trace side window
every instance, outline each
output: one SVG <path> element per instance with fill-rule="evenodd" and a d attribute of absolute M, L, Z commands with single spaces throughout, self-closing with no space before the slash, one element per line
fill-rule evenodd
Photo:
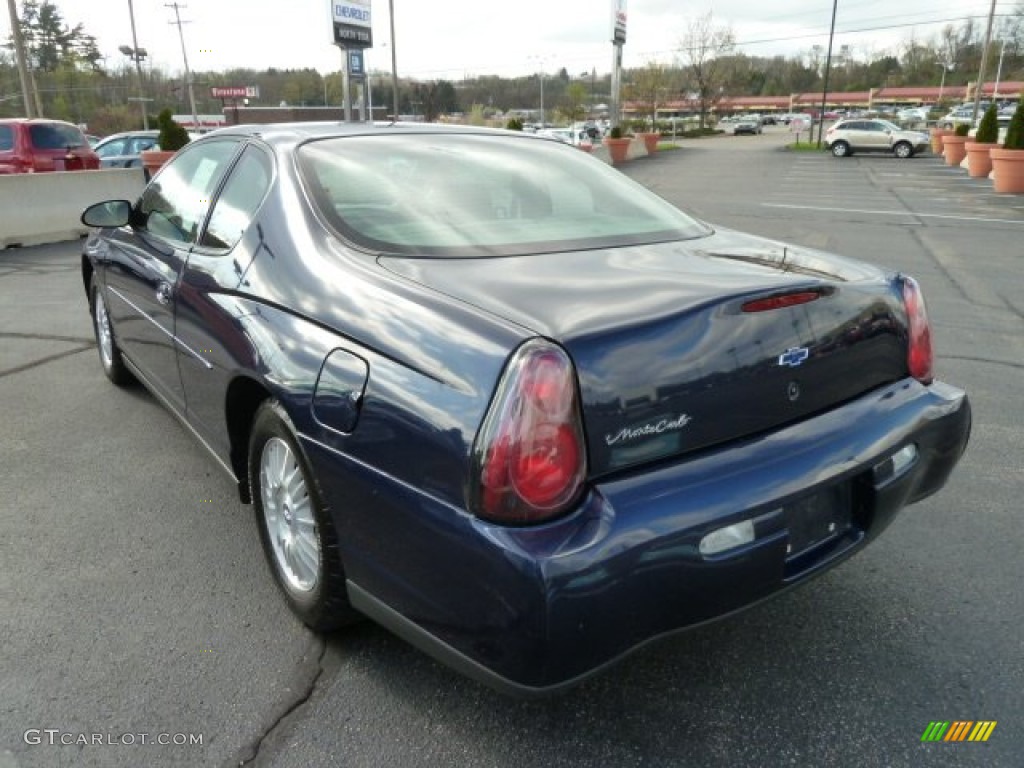
<path fill-rule="evenodd" d="M 125 154 L 126 139 L 122 139 L 109 142 L 97 150 L 97 154 L 101 157 L 110 157 Z"/>
<path fill-rule="evenodd" d="M 194 243 L 200 226 L 209 208 L 210 200 L 237 147 L 237 140 L 223 139 L 188 148 L 172 159 L 146 189 L 137 207 L 137 215 L 144 223 L 143 228 L 156 236 L 186 244 Z"/>
<path fill-rule="evenodd" d="M 12 128 L 8 125 L 0 125 L 0 151 L 9 151 L 13 149 L 14 145 L 14 136 Z"/>
<path fill-rule="evenodd" d="M 250 144 L 245 150 L 231 172 L 215 204 L 206 229 L 199 244 L 212 248 L 229 249 L 236 244 L 248 226 L 269 188 L 272 175 L 272 162 L 263 150 Z"/>
<path fill-rule="evenodd" d="M 137 154 L 143 151 L 149 150 L 155 147 L 157 143 L 157 139 L 154 137 L 137 137 L 132 140 L 130 148 L 131 149 L 124 154 Z"/>

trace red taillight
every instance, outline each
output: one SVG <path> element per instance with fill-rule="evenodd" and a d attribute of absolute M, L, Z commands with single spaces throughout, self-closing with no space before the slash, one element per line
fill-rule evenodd
<path fill-rule="evenodd" d="M 922 293 L 918 284 L 913 278 L 903 277 L 903 297 L 908 317 L 908 368 L 911 376 L 926 385 L 933 381 L 933 356 L 930 327 Z"/>
<path fill-rule="evenodd" d="M 523 345 L 510 361 L 474 447 L 474 467 L 469 502 L 476 515 L 499 522 L 521 524 L 541 522 L 564 512 L 575 501 L 585 475 L 585 451 L 573 367 L 564 351 L 546 341 L 534 340 Z"/>
<path fill-rule="evenodd" d="M 814 301 L 821 297 L 821 291 L 803 291 L 801 292 L 787 293 L 749 301 L 743 304 L 741 308 L 744 313 L 753 313 L 766 311 L 798 305 Z"/>

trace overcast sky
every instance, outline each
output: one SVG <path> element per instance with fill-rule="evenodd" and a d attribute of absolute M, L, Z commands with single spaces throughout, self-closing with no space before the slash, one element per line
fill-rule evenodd
<path fill-rule="evenodd" d="M 399 76 L 456 80 L 483 74 L 513 75 L 565 67 L 571 74 L 610 71 L 612 0 L 394 0 Z M 329 0 L 190 0 L 180 10 L 189 65 L 194 70 L 222 70 L 237 67 L 315 68 L 322 72 L 338 71 L 341 55 L 331 43 L 331 5 Z M 815 44 L 827 46 L 832 0 L 719 0 L 710 4 L 693 4 L 678 0 L 627 0 L 627 36 L 623 64 L 636 67 L 653 60 L 671 62 L 690 18 L 712 9 L 716 23 L 732 26 L 741 51 L 755 56 L 793 55 L 808 51 Z M 841 0 L 837 17 L 835 47 L 847 44 L 857 57 L 896 49 L 909 38 L 930 39 L 947 23 L 959 25 L 964 16 L 976 16 L 983 25 L 991 3 L 986 0 Z M 54 0 L 69 23 L 82 23 L 96 38 L 110 68 L 127 62 L 117 47 L 132 43 L 127 0 Z M 183 70 L 181 47 L 172 9 L 162 0 L 133 0 L 139 47 L 149 50 L 152 64 L 173 73 Z M 387 0 L 371 0 L 373 47 L 366 54 L 369 69 L 390 71 L 391 46 Z M 998 0 L 996 13 L 1011 13 L 1016 0 Z M 9 34 L 9 17 L 4 10 L 0 32 L 5 40 Z"/>

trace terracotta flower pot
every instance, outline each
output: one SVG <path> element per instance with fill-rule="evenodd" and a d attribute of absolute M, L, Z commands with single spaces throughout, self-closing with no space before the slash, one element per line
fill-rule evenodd
<path fill-rule="evenodd" d="M 992 164 L 989 152 L 990 148 L 997 148 L 1001 145 L 997 143 L 986 143 L 969 140 L 965 145 L 968 163 L 968 173 L 970 177 L 975 178 L 987 177 L 992 169 Z"/>
<path fill-rule="evenodd" d="M 966 156 L 965 144 L 969 138 L 965 136 L 959 136 L 951 135 L 943 137 L 943 153 L 946 165 L 953 166 L 959 166 Z"/>
<path fill-rule="evenodd" d="M 1024 150 L 1003 149 L 998 146 L 989 150 L 994 172 L 994 192 L 1001 193 L 1024 194 Z"/>
<path fill-rule="evenodd" d="M 577 145 L 579 149 L 590 154 L 593 150 L 593 144 L 588 142 L 584 142 Z"/>
<path fill-rule="evenodd" d="M 625 161 L 631 141 L 629 138 L 615 138 L 605 137 L 602 142 L 608 147 L 613 165 L 618 165 Z"/>
<path fill-rule="evenodd" d="M 943 137 L 955 134 L 952 130 L 939 128 L 933 128 L 931 131 L 931 151 L 935 154 L 942 154 L 943 150 Z"/>
<path fill-rule="evenodd" d="M 147 179 L 156 173 L 169 159 L 175 155 L 175 151 L 154 150 L 145 150 L 140 153 L 141 160 L 146 172 Z"/>
<path fill-rule="evenodd" d="M 643 140 L 647 155 L 653 155 L 657 150 L 657 145 L 661 137 L 660 133 L 652 132 L 645 132 L 636 134 L 637 137 Z"/>

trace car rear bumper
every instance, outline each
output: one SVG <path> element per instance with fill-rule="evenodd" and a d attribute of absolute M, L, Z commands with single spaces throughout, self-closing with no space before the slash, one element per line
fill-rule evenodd
<path fill-rule="evenodd" d="M 903 506 L 937 491 L 944 483 L 967 445 L 972 418 L 967 395 L 940 382 L 928 387 L 908 379 L 883 388 L 832 411 L 772 433 L 670 465 L 596 483 L 573 516 L 542 526 L 512 530 L 443 509 L 406 486 L 404 500 L 381 507 L 382 495 L 376 495 L 380 515 L 405 515 L 390 525 L 387 546 L 375 547 L 358 522 L 339 520 L 339 528 L 353 530 L 357 544 L 344 553 L 352 601 L 357 608 L 446 663 L 497 688 L 520 695 L 546 694 L 569 686 L 653 639 L 732 613 L 797 584 L 839 563 L 880 533 Z M 850 509 L 831 534 L 820 526 L 813 545 L 796 554 L 791 547 L 801 534 L 794 522 L 810 515 L 831 515 L 829 498 Z M 750 520 L 754 540 L 717 554 L 702 555 L 701 542 L 713 531 Z M 911 444 L 917 457 L 895 474 L 889 458 Z"/>

